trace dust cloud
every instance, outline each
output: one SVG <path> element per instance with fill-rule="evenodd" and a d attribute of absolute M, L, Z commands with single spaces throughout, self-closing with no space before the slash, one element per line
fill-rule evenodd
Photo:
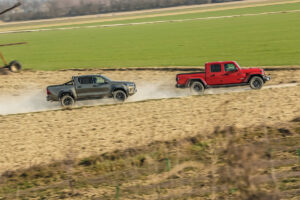
<path fill-rule="evenodd" d="M 46 99 L 46 91 L 42 89 L 29 90 L 28 89 L 24 91 L 21 91 L 17 94 L 0 94 L 0 115 L 4 115 L 13 114 L 35 112 L 51 110 L 61 109 L 60 102 L 48 102 Z M 127 102 L 146 101 L 144 100 L 158 99 L 171 98 L 182 97 L 190 95 L 189 90 L 187 89 L 178 89 L 173 85 L 168 85 L 164 83 L 155 83 L 145 82 L 137 84 L 137 93 L 127 99 Z M 102 99 L 83 101 L 77 101 L 74 107 L 91 106 L 113 104 L 115 103 L 113 99 L 104 98 Z M 251 90 L 249 87 L 238 87 L 234 88 L 207 89 L 204 94 L 217 94 L 237 92 L 245 92 Z M 293 83 L 289 84 L 271 85 L 263 87 L 263 89 L 285 87 L 289 87 L 296 86 L 298 83 Z"/>

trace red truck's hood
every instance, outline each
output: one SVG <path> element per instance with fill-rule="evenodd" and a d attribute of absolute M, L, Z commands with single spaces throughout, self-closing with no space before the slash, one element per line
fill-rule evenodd
<path fill-rule="evenodd" d="M 264 70 L 260 68 L 243 68 L 240 70 L 244 73 L 255 73 L 264 74 Z"/>

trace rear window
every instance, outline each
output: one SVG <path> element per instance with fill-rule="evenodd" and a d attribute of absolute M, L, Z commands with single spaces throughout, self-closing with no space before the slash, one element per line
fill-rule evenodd
<path fill-rule="evenodd" d="M 93 84 L 93 77 L 79 77 L 78 80 L 79 83 L 82 84 Z"/>
<path fill-rule="evenodd" d="M 221 72 L 221 65 L 219 64 L 213 64 L 210 66 L 211 72 Z"/>

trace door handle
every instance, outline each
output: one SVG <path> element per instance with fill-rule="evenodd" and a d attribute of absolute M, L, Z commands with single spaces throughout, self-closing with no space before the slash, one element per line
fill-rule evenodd
<path fill-rule="evenodd" d="M 216 75 L 214 74 L 209 77 L 214 77 Z"/>
<path fill-rule="evenodd" d="M 97 87 L 97 85 L 93 85 L 93 87 Z"/>
<path fill-rule="evenodd" d="M 79 88 L 83 88 L 80 86 L 76 87 Z"/>

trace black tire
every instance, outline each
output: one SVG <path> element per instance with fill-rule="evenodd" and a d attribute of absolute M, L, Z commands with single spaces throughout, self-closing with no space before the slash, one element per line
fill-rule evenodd
<path fill-rule="evenodd" d="M 15 73 L 21 71 L 22 67 L 22 65 L 17 61 L 12 61 L 8 66 L 8 67 L 10 71 Z"/>
<path fill-rule="evenodd" d="M 65 108 L 71 108 L 75 103 L 75 101 L 73 97 L 67 94 L 65 95 L 64 95 L 60 98 L 61 106 Z"/>
<path fill-rule="evenodd" d="M 264 82 L 262 78 L 258 76 L 255 76 L 251 78 L 249 83 L 251 88 L 251 89 L 255 89 L 256 90 L 261 89 L 264 84 Z"/>
<path fill-rule="evenodd" d="M 115 101 L 115 102 L 120 103 L 124 102 L 127 98 L 127 97 L 126 93 L 122 90 L 118 90 L 114 92 L 113 93 L 113 97 Z"/>
<path fill-rule="evenodd" d="M 204 86 L 201 82 L 195 81 L 197 82 L 193 82 L 190 86 L 190 91 L 192 95 L 200 95 L 204 94 L 205 87 Z"/>

